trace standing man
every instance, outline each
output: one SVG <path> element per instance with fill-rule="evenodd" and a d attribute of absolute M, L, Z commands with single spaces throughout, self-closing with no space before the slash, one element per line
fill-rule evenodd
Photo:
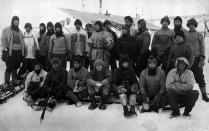
<path fill-rule="evenodd" d="M 19 18 L 18 16 L 14 16 L 12 17 L 11 26 L 4 28 L 2 34 L 1 38 L 2 52 L 3 55 L 6 56 L 4 60 L 6 63 L 6 69 L 4 77 L 5 81 L 5 83 L 8 83 L 10 80 L 10 76 L 12 73 L 12 79 L 13 81 L 17 80 L 17 70 L 20 66 L 21 63 L 24 56 L 24 50 L 25 46 L 23 38 L 23 34 L 21 30 L 20 30 L 18 26 L 19 26 Z"/>
<path fill-rule="evenodd" d="M 129 32 L 131 36 L 135 37 L 136 33 L 137 33 L 137 29 L 134 28 L 133 18 L 130 16 L 125 16 L 124 18 L 125 26 L 129 27 L 128 28 L 128 32 Z"/>
<path fill-rule="evenodd" d="M 136 64 L 136 73 L 139 78 L 140 76 L 141 71 L 145 69 L 147 67 L 148 59 L 150 55 L 150 51 L 149 49 L 151 38 L 151 36 L 146 27 L 146 23 L 144 19 L 140 19 L 138 22 L 138 31 L 139 31 L 136 35 L 136 40 L 137 54 L 137 58 L 135 62 Z"/>
<path fill-rule="evenodd" d="M 174 31 L 172 31 L 172 30 L 168 28 L 169 23 L 170 25 L 170 21 L 168 17 L 169 16 L 166 16 L 161 19 L 162 28 L 159 30 L 155 32 L 152 42 L 151 49 L 156 48 L 157 50 L 157 56 L 159 60 L 159 64 L 161 65 L 162 63 L 162 68 L 165 72 L 166 71 L 167 63 L 168 56 L 171 45 L 174 43 Z"/>
<path fill-rule="evenodd" d="M 82 22 L 78 19 L 76 19 L 74 23 L 75 29 L 74 28 L 70 36 L 71 44 L 72 56 L 71 63 L 71 67 L 73 67 L 73 60 L 74 62 L 73 58 L 78 57 L 81 61 L 81 66 L 83 66 L 88 67 L 85 64 L 85 60 L 87 53 L 87 49 L 89 45 L 87 44 L 88 36 L 87 32 L 84 30 L 83 30 L 82 26 Z"/>
<path fill-rule="evenodd" d="M 203 72 L 203 67 L 205 63 L 205 45 L 203 35 L 199 32 L 196 31 L 196 28 L 198 24 L 196 20 L 193 18 L 187 21 L 187 26 L 189 29 L 188 33 L 186 33 L 186 39 L 187 44 L 191 45 L 193 47 L 194 51 L 194 61 L 192 65 L 191 66 L 191 70 L 193 71 L 195 78 L 195 79 L 199 86 L 200 90 L 202 94 L 202 99 L 207 102 L 209 102 L 209 98 L 207 96 L 206 85 Z"/>
<path fill-rule="evenodd" d="M 180 31 L 180 30 L 184 32 L 184 33 L 189 32 L 184 28 L 182 26 L 182 18 L 180 16 L 176 16 L 174 19 L 174 31 L 175 33 Z"/>
<path fill-rule="evenodd" d="M 51 68 L 51 63 L 48 57 L 48 55 L 50 40 L 51 37 L 54 33 L 54 26 L 52 22 L 48 22 L 47 25 L 47 31 L 43 36 L 42 40 L 41 40 L 40 44 L 39 48 L 40 46 L 40 52 L 41 56 L 44 56 L 45 60 L 44 58 L 45 67 L 43 63 L 43 69 L 48 72 Z"/>
<path fill-rule="evenodd" d="M 102 22 L 100 21 L 96 21 L 94 27 L 95 31 L 91 37 L 88 41 L 89 46 L 90 46 L 89 52 L 90 66 L 92 70 L 93 68 L 93 64 L 95 60 L 100 59 L 104 61 L 106 65 L 106 67 L 109 67 L 110 55 L 110 49 L 112 49 L 114 45 L 114 42 L 112 37 L 111 34 L 106 31 L 103 30 Z"/>
<path fill-rule="evenodd" d="M 111 22 L 109 20 L 105 20 L 103 24 L 103 26 L 107 32 L 109 32 L 113 38 L 115 44 L 114 45 L 112 49 L 110 49 L 111 58 L 110 59 L 111 72 L 113 72 L 117 67 L 116 59 L 118 59 L 117 55 L 116 51 L 117 53 L 117 36 L 115 32 L 111 30 L 110 26 L 111 28 Z"/>
<path fill-rule="evenodd" d="M 71 46 L 69 38 L 62 30 L 62 27 L 60 23 L 58 21 L 55 25 L 55 34 L 51 36 L 49 48 L 49 59 L 50 61 L 54 58 L 56 57 L 60 59 L 61 61 L 61 66 L 66 69 L 67 61 L 67 60 L 71 54 L 70 55 Z"/>

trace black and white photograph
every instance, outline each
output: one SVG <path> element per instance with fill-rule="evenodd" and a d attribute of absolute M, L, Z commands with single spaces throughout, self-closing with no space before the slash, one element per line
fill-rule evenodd
<path fill-rule="evenodd" d="M 0 0 L 0 10 L 1 14 L 0 27 L 0 131 L 209 131 L 209 0 Z"/>

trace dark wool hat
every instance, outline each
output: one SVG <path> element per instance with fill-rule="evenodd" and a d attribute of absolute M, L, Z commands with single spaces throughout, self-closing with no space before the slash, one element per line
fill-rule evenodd
<path fill-rule="evenodd" d="M 24 27 L 26 29 L 28 27 L 32 29 L 32 27 L 31 23 L 26 23 Z"/>
<path fill-rule="evenodd" d="M 93 28 L 91 27 L 93 27 L 92 24 L 88 23 L 84 26 L 89 27 Z"/>
<path fill-rule="evenodd" d="M 78 25 L 82 26 L 82 24 L 81 20 L 77 19 L 76 19 L 74 23 L 74 25 Z"/>
<path fill-rule="evenodd" d="M 177 36 L 181 36 L 184 40 L 185 39 L 185 35 L 183 31 L 181 30 L 177 31 L 176 30 L 174 37 L 175 39 Z"/>
<path fill-rule="evenodd" d="M 44 23 L 40 23 L 39 27 L 40 26 L 46 27 Z"/>
<path fill-rule="evenodd" d="M 167 17 L 167 15 L 163 17 L 160 22 L 161 24 L 165 21 L 167 21 L 169 26 L 170 22 L 168 15 Z"/>
<path fill-rule="evenodd" d="M 52 59 L 51 63 L 52 65 L 55 64 L 61 65 L 61 60 L 58 58 L 56 57 Z"/>
<path fill-rule="evenodd" d="M 110 26 L 111 24 L 112 23 L 108 20 L 105 20 L 103 23 L 103 25 L 104 27 L 109 24 Z"/>
<path fill-rule="evenodd" d="M 153 55 L 151 55 L 148 60 L 148 65 L 151 63 L 155 63 L 157 66 L 157 60 L 155 56 Z"/>
<path fill-rule="evenodd" d="M 195 25 L 196 28 L 198 24 L 197 22 L 193 17 L 191 20 L 190 18 L 187 22 L 187 27 L 190 27 L 188 26 L 192 24 Z"/>
<path fill-rule="evenodd" d="M 81 59 L 78 57 L 74 57 L 73 61 L 73 65 L 75 62 L 79 62 L 77 63 L 81 64 Z"/>
<path fill-rule="evenodd" d="M 124 20 L 127 20 L 131 22 L 132 24 L 133 22 L 133 18 L 130 16 L 126 16 L 125 15 Z"/>
<path fill-rule="evenodd" d="M 52 22 L 48 22 L 47 24 L 47 28 L 50 27 L 52 27 L 53 29 L 54 26 Z"/>
<path fill-rule="evenodd" d="M 18 20 L 19 22 L 19 17 L 17 16 L 13 16 L 12 19 L 12 21 Z"/>
<path fill-rule="evenodd" d="M 179 20 L 182 24 L 182 18 L 180 16 L 176 16 L 174 19 L 174 21 Z"/>
<path fill-rule="evenodd" d="M 61 28 L 62 30 L 62 26 L 61 23 L 57 22 L 56 24 L 55 22 L 55 30 L 57 28 Z"/>

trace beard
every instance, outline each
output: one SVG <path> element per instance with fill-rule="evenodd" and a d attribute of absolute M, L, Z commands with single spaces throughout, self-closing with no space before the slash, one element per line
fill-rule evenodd
<path fill-rule="evenodd" d="M 174 31 L 177 32 L 175 31 L 180 31 L 182 27 L 181 25 L 177 25 L 179 26 L 175 26 Z"/>
<path fill-rule="evenodd" d="M 74 67 L 74 70 L 77 71 L 81 69 L 81 66 L 80 66 L 77 68 Z"/>
<path fill-rule="evenodd" d="M 54 34 L 54 30 L 53 29 L 49 29 L 48 31 L 47 29 L 47 35 L 52 36 Z"/>
<path fill-rule="evenodd" d="M 155 76 L 157 71 L 157 68 L 148 68 L 148 75 L 151 76 Z"/>
<path fill-rule="evenodd" d="M 57 37 L 59 37 L 63 36 L 63 32 L 61 31 L 57 32 L 57 30 L 55 33 Z"/>
<path fill-rule="evenodd" d="M 13 24 L 11 26 L 12 30 L 19 31 L 19 27 Z"/>

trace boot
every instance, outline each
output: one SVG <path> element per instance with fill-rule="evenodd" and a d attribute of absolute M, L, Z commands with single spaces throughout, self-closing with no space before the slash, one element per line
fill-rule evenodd
<path fill-rule="evenodd" d="M 106 105 L 104 104 L 106 99 L 107 95 L 103 95 L 102 94 L 101 99 L 99 106 L 100 111 L 101 110 L 105 110 L 106 109 Z"/>
<path fill-rule="evenodd" d="M 206 93 L 202 93 L 202 100 L 206 101 L 204 102 L 209 102 L 209 99 Z"/>
<path fill-rule="evenodd" d="M 89 110 L 93 110 L 97 108 L 99 106 L 96 104 L 96 100 L 95 95 L 89 95 L 90 101 L 91 103 L 89 107 L 88 108 Z"/>
<path fill-rule="evenodd" d="M 174 113 L 173 111 L 169 118 L 173 118 L 178 117 L 180 116 L 180 112 Z"/>
<path fill-rule="evenodd" d="M 137 116 L 135 109 L 135 106 L 132 105 L 130 108 L 130 113 L 129 111 L 130 115 L 135 116 Z"/>
<path fill-rule="evenodd" d="M 126 106 L 123 106 L 124 113 L 124 117 L 130 117 L 131 116 L 128 110 L 127 104 Z"/>
<path fill-rule="evenodd" d="M 5 72 L 4 76 L 5 82 L 6 83 L 8 84 L 10 80 L 10 74 L 12 73 Z"/>

